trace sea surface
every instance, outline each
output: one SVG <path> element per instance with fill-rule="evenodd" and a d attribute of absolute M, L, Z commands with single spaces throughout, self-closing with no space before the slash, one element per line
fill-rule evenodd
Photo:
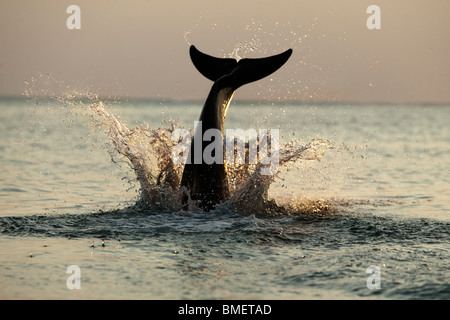
<path fill-rule="evenodd" d="M 283 151 L 299 152 L 280 165 L 278 174 L 269 181 L 243 176 L 247 205 L 241 205 L 242 195 L 208 213 L 193 209 L 185 211 L 166 199 L 167 189 L 152 184 L 154 180 L 144 174 L 165 173 L 159 161 L 152 163 L 148 154 L 162 152 L 154 141 L 166 139 L 170 128 L 192 128 L 201 111 L 202 102 L 106 100 L 65 96 L 48 99 L 29 98 L 0 100 L 0 295 L 3 299 L 450 299 L 450 106 L 420 105 L 376 105 L 269 103 L 232 102 L 225 121 L 225 128 L 278 129 Z M 162 200 L 143 201 L 142 188 L 151 188 Z M 148 149 L 131 141 L 148 141 Z M 251 191 L 264 183 L 264 192 Z"/>

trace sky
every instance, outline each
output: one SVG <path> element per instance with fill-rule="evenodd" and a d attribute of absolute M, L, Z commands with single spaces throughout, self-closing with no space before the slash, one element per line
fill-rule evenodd
<path fill-rule="evenodd" d="M 188 52 L 191 44 L 208 54 L 220 57 L 257 58 L 279 53 L 289 48 L 294 50 L 292 57 L 281 69 L 267 78 L 240 88 L 235 96 L 236 100 L 373 103 L 450 103 L 450 1 L 446 0 L 306 0 L 188 1 L 48 0 L 42 1 L 0 0 L 0 96 L 35 95 L 55 95 L 67 92 L 86 92 L 108 98 L 186 100 L 204 100 L 212 83 L 201 76 L 191 63 Z M 70 5 L 79 5 L 81 29 L 69 29 L 66 23 L 72 14 L 65 12 Z M 371 4 L 380 7 L 380 29 L 369 29 L 366 22 L 372 15 L 366 11 Z"/>

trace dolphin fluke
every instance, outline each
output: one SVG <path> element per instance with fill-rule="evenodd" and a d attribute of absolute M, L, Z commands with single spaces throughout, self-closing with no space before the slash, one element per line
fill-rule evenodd
<path fill-rule="evenodd" d="M 229 191 L 224 156 L 220 156 L 221 161 L 207 162 L 203 159 L 205 152 L 210 152 L 209 143 L 203 141 L 204 133 L 210 129 L 220 130 L 221 137 L 220 141 L 214 141 L 215 145 L 214 152 L 223 152 L 223 124 L 228 106 L 233 96 L 235 90 L 245 84 L 259 80 L 271 74 L 277 70 L 288 60 L 292 53 L 292 48 L 280 54 L 264 58 L 252 59 L 248 58 L 237 61 L 231 58 L 221 58 L 213 57 L 203 53 L 191 45 L 190 50 L 191 60 L 199 72 L 214 83 L 206 100 L 199 119 L 200 126 L 196 130 L 191 142 L 189 157 L 191 162 L 185 164 L 180 187 L 187 189 L 188 194 L 184 193 L 183 200 L 184 209 L 187 209 L 189 196 L 200 207 L 206 211 L 212 210 L 218 204 L 228 199 L 230 195 Z"/>
<path fill-rule="evenodd" d="M 268 57 L 262 58 L 246 58 L 238 61 L 231 58 L 219 58 L 211 56 L 201 52 L 193 45 L 190 48 L 190 56 L 194 65 L 200 73 L 211 81 L 215 82 L 224 76 L 234 73 L 233 79 L 235 82 L 231 83 L 233 90 L 235 90 L 245 84 L 259 80 L 271 74 L 280 68 L 288 60 L 292 53 L 292 49 L 289 49 L 282 53 Z"/>

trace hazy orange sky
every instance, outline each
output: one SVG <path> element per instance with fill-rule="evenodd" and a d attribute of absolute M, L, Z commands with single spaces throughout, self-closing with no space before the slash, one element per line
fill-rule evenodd
<path fill-rule="evenodd" d="M 46 95 L 74 89 L 111 97 L 181 99 L 204 100 L 212 84 L 196 71 L 189 59 L 188 50 L 190 44 L 209 54 L 219 56 L 262 57 L 293 48 L 295 53 L 284 67 L 268 78 L 240 89 L 234 99 L 321 101 L 412 103 L 450 103 L 450 1 L 446 0 L 370 0 L 214 1 L 180 1 L 48 0 L 42 1 L 2 0 L 0 6 L 0 96 L 19 95 L 32 86 L 32 93 Z M 81 30 L 69 30 L 66 26 L 67 6 L 77 4 L 81 10 Z M 369 30 L 366 26 L 367 6 L 377 4 L 381 10 L 381 30 Z"/>

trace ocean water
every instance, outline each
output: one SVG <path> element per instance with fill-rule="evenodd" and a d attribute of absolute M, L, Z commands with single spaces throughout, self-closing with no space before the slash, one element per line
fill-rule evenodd
<path fill-rule="evenodd" d="M 168 135 L 176 127 L 192 128 L 201 111 L 202 102 L 132 101 L 100 101 L 96 98 L 76 99 L 69 95 L 50 99 L 0 99 L 0 163 L 3 169 L 0 179 L 0 298 L 5 299 L 450 299 L 450 159 L 450 110 L 448 106 L 418 105 L 386 105 L 231 103 L 225 122 L 225 128 L 279 129 L 282 154 L 278 176 L 259 177 L 238 169 L 240 184 L 232 200 L 207 213 L 194 209 L 183 211 L 172 201 L 176 193 L 154 182 L 158 178 L 170 183 L 165 160 L 170 146 Z"/>

